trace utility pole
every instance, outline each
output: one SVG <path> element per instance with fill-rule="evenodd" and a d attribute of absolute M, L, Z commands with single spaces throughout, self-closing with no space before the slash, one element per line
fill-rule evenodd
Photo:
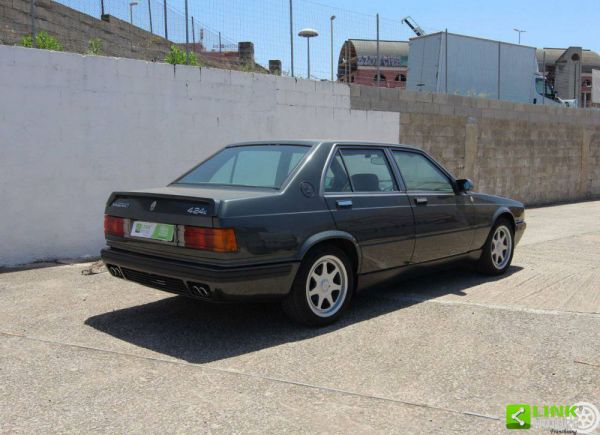
<path fill-rule="evenodd" d="M 168 39 L 168 34 L 167 15 L 167 0 L 163 0 L 164 10 L 164 36 L 167 41 Z"/>
<path fill-rule="evenodd" d="M 337 17 L 333 14 L 330 18 L 330 40 L 331 60 L 331 80 L 333 83 L 334 79 L 334 47 L 333 26 L 333 22 L 336 18 Z"/>
<path fill-rule="evenodd" d="M 148 0 L 148 9 L 149 17 L 150 33 L 153 33 L 152 14 L 151 7 L 151 0 Z"/>
<path fill-rule="evenodd" d="M 104 2 L 104 0 L 101 0 L 101 16 L 104 15 L 105 15 Z"/>

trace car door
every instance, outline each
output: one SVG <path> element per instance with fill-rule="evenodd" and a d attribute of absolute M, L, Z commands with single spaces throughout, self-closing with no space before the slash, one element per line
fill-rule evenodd
<path fill-rule="evenodd" d="M 365 273 L 406 265 L 411 259 L 414 247 L 414 221 L 412 209 L 407 196 L 395 176 L 384 148 L 370 147 L 342 147 L 334 151 L 325 175 L 323 185 L 324 196 L 338 229 L 350 233 L 358 242 L 362 255 L 362 266 L 360 272 Z"/>
<path fill-rule="evenodd" d="M 418 263 L 439 259 L 467 252 L 470 248 L 473 236 L 474 208 L 469 194 L 455 192 L 454 182 L 447 173 L 425 154 L 415 150 L 392 150 L 393 159 L 397 165 L 407 190 L 407 195 L 414 211 L 416 232 L 415 248 L 411 263 Z"/>

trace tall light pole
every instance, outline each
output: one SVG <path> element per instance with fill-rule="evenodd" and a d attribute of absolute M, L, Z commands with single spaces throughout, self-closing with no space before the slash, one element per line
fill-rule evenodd
<path fill-rule="evenodd" d="M 307 77 L 309 80 L 311 75 L 310 72 L 310 38 L 317 37 L 319 33 L 315 30 L 310 28 L 304 28 L 306 29 L 302 29 L 299 33 L 298 36 L 306 38 L 307 42 Z"/>
<path fill-rule="evenodd" d="M 333 14 L 330 18 L 330 39 L 331 59 L 331 80 L 333 83 L 334 79 L 334 57 L 333 26 L 333 22 L 336 18 L 337 17 Z"/>
<path fill-rule="evenodd" d="M 137 1 L 133 1 L 129 3 L 130 15 L 130 24 L 134 25 L 133 24 L 133 7 L 138 5 L 138 3 Z"/>
<path fill-rule="evenodd" d="M 523 30 L 515 28 L 513 30 L 518 33 L 518 44 L 521 44 L 521 34 L 526 32 L 526 30 Z"/>

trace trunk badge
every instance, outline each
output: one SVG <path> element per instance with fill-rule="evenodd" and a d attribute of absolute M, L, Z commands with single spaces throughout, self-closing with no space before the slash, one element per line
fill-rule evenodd
<path fill-rule="evenodd" d="M 156 209 L 157 201 L 153 201 L 150 206 L 150 211 L 154 211 L 155 207 Z"/>

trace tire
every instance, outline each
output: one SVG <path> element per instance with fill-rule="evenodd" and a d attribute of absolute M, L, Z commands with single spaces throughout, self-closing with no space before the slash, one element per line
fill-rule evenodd
<path fill-rule="evenodd" d="M 336 246 L 325 245 L 316 248 L 308 253 L 303 260 L 298 271 L 290 292 L 282 303 L 282 308 L 289 318 L 298 323 L 308 326 L 325 326 L 333 323 L 340 318 L 350 302 L 353 293 L 355 282 L 355 272 L 352 267 L 352 263 L 346 254 Z"/>
<path fill-rule="evenodd" d="M 477 270 L 481 273 L 494 276 L 505 274 L 511 264 L 514 252 L 514 231 L 511 222 L 505 218 L 500 218 L 495 223 L 487 239 L 481 256 L 477 263 Z"/>

